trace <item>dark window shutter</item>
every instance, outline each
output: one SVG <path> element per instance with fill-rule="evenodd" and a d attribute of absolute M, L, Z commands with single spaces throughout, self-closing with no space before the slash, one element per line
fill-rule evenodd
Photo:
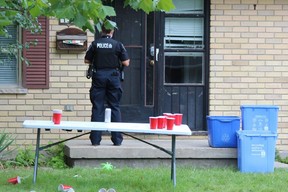
<path fill-rule="evenodd" d="M 32 64 L 28 65 L 23 61 L 23 85 L 25 88 L 38 89 L 45 88 L 49 88 L 49 19 L 46 17 L 39 17 L 39 23 L 41 23 L 42 31 L 41 33 L 33 34 L 29 31 L 25 30 L 23 32 L 23 42 L 30 42 L 36 40 L 37 38 L 38 42 L 36 46 L 31 45 L 29 49 L 23 49 L 23 56 Z"/>

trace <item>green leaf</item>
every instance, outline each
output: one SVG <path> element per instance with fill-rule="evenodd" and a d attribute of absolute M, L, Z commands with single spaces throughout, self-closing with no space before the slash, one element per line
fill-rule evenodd
<path fill-rule="evenodd" d="M 100 22 L 99 22 L 95 24 L 96 29 L 99 31 L 101 31 L 101 26 Z"/>
<path fill-rule="evenodd" d="M 5 1 L 0 1 L 0 7 L 6 7 L 7 5 Z"/>
<path fill-rule="evenodd" d="M 41 11 L 42 11 L 40 7 L 36 5 L 34 7 L 30 9 L 30 13 L 33 17 L 37 17 L 37 16 L 41 15 Z"/>
<path fill-rule="evenodd" d="M 175 9 L 175 7 L 172 0 L 159 0 L 159 4 L 158 2 L 157 7 L 159 10 L 169 11 L 173 9 Z"/>
<path fill-rule="evenodd" d="M 12 136 L 7 133 L 6 134 L 3 130 L 1 134 L 0 132 L 0 153 L 6 149 L 7 147 L 11 145 L 11 144 L 14 140 L 14 138 L 12 138 Z"/>
<path fill-rule="evenodd" d="M 82 28 L 86 23 L 87 19 L 80 14 L 77 14 L 75 17 L 74 22 L 73 20 L 73 24 L 74 24 L 79 27 Z"/>
<path fill-rule="evenodd" d="M 142 0 L 139 4 L 139 6 L 144 12 L 148 14 L 149 12 L 153 11 L 153 1 L 151 0 Z"/>
<path fill-rule="evenodd" d="M 106 163 L 102 163 L 101 165 L 103 170 L 105 170 L 110 171 L 114 169 L 114 167 L 111 163 L 107 162 Z"/>
<path fill-rule="evenodd" d="M 112 29 L 112 30 L 116 28 L 117 29 L 118 29 L 117 26 L 117 24 L 113 21 L 106 19 L 104 23 L 105 28 L 108 29 Z"/>
<path fill-rule="evenodd" d="M 82 27 L 83 32 L 84 31 L 88 30 L 87 29 L 91 32 L 94 33 L 95 30 L 93 25 L 89 22 L 85 22 L 87 23 Z"/>
<path fill-rule="evenodd" d="M 22 0 L 22 6 L 25 10 L 26 9 L 28 8 L 28 4 L 27 0 Z"/>
<path fill-rule="evenodd" d="M 57 18 L 63 18 L 74 19 L 75 15 L 75 11 L 73 7 L 72 6 L 68 6 L 62 9 L 58 9 L 56 13 Z"/>
<path fill-rule="evenodd" d="M 6 26 L 12 24 L 12 21 L 10 20 L 4 19 L 0 19 L 0 28 L 2 26 Z"/>
<path fill-rule="evenodd" d="M 78 6 L 77 6 L 80 11 L 81 9 L 81 12 L 85 12 L 89 11 L 90 7 L 90 3 L 87 1 L 88 2 L 85 1 L 80 2 L 82 3 L 78 3 Z"/>
<path fill-rule="evenodd" d="M 103 13 L 104 14 L 108 16 L 116 16 L 116 14 L 114 8 L 109 6 L 104 6 L 102 7 Z"/>

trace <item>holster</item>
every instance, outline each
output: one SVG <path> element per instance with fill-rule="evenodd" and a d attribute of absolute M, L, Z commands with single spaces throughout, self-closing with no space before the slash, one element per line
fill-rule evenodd
<path fill-rule="evenodd" d="M 119 68 L 120 72 L 120 80 L 123 81 L 124 81 L 124 65 L 121 64 Z"/>
<path fill-rule="evenodd" d="M 91 65 L 90 64 L 86 72 L 86 78 L 89 79 L 93 76 L 93 66 Z"/>

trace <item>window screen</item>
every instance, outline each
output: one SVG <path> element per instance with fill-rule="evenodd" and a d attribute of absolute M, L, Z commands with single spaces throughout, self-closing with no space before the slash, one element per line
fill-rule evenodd
<path fill-rule="evenodd" d="M 0 85 L 11 84 L 16 84 L 17 82 L 17 60 L 15 56 L 13 55 L 9 55 L 5 49 L 7 49 L 8 46 L 12 44 L 15 44 L 17 39 L 17 26 L 15 25 L 10 25 L 12 26 L 8 26 L 7 29 L 8 30 L 11 37 L 8 38 L 3 36 L 0 36 L 0 45 L 1 49 L 0 54 Z"/>
<path fill-rule="evenodd" d="M 167 17 L 165 20 L 165 36 L 164 41 L 165 45 L 164 45 L 166 49 L 171 48 L 203 48 L 203 24 L 204 26 L 203 18 L 193 18 L 171 17 Z"/>

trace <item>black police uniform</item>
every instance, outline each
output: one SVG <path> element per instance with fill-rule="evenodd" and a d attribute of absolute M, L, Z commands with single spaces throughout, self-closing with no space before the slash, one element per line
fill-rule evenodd
<path fill-rule="evenodd" d="M 105 109 L 104 105 L 106 101 L 109 108 L 111 108 L 111 122 L 121 122 L 120 101 L 122 96 L 122 92 L 120 76 L 119 65 L 119 61 L 124 61 L 129 59 L 128 54 L 122 43 L 111 38 L 105 35 L 98 39 L 92 42 L 85 55 L 85 59 L 91 61 L 93 66 L 94 70 L 92 77 L 92 83 L 90 91 L 90 100 L 92 104 L 92 112 L 91 121 L 103 122 L 105 117 Z M 90 138 L 92 145 L 100 145 L 102 133 L 101 131 L 91 131 Z M 117 132 L 111 132 L 111 139 L 114 145 L 121 145 L 123 138 L 121 133 Z"/>

